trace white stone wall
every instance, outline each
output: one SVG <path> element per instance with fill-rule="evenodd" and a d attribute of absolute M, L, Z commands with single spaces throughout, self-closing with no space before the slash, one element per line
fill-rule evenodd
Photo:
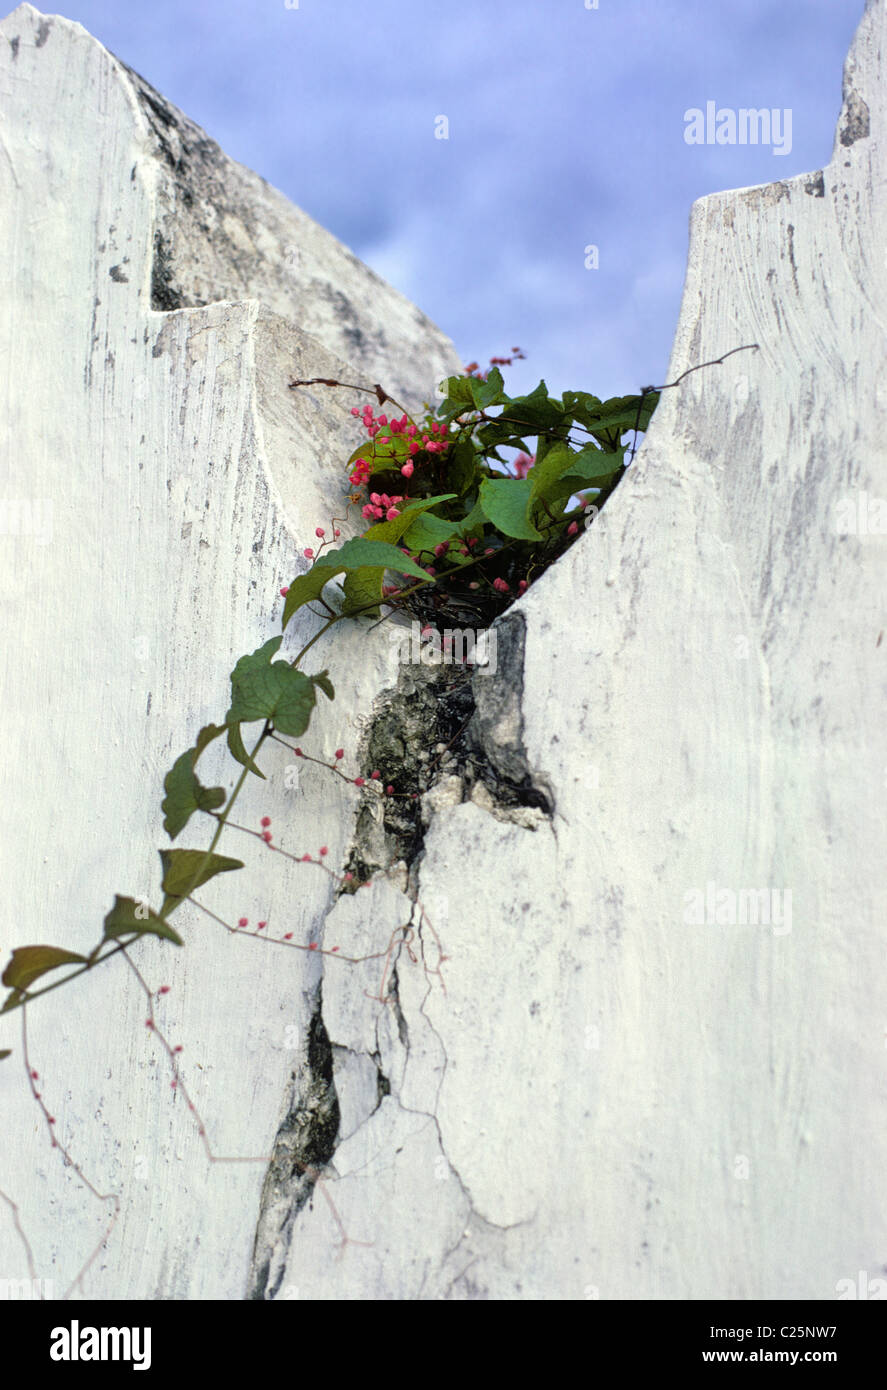
<path fill-rule="evenodd" d="M 341 1120 L 323 1192 L 265 1163 L 210 1164 L 144 1020 L 144 1000 L 126 969 L 110 967 L 31 1010 L 29 1044 L 62 1138 L 100 1191 L 120 1193 L 121 1217 L 76 1291 L 100 1297 L 371 1299 L 835 1298 L 838 1282 L 887 1265 L 884 912 L 885 780 L 883 596 L 887 539 L 872 500 L 885 498 L 884 5 L 870 2 L 849 59 L 834 159 L 822 173 L 707 198 L 694 207 L 687 282 L 668 379 L 746 342 L 759 344 L 667 391 L 634 466 L 592 529 L 502 621 L 497 676 L 478 677 L 474 742 L 494 770 L 538 789 L 537 806 L 508 806 L 451 776 L 427 799 L 424 854 L 414 865 L 425 922 L 400 875 L 337 902 L 321 875 L 252 870 L 212 885 L 218 912 L 272 920 L 362 955 L 411 919 L 417 935 L 395 961 L 396 1004 L 373 1001 L 379 974 L 229 938 L 181 911 L 186 948 L 143 947 L 137 961 L 152 984 L 171 983 L 162 1011 L 217 1154 L 280 1159 L 314 1082 L 307 1036 L 320 985 Z M 4 496 L 52 501 L 52 536 L 5 536 L 2 546 L 2 948 L 40 939 L 88 948 L 115 893 L 154 892 L 162 773 L 224 702 L 232 659 L 274 633 L 270 609 L 312 531 L 341 500 L 339 462 L 351 450 L 350 398 L 287 391 L 289 376 L 361 374 L 415 400 L 457 362 L 439 332 L 276 193 L 213 149 L 81 29 L 23 6 L 0 25 L 0 245 L 3 249 Z M 64 1293 L 100 1240 L 107 1215 L 52 1152 L 16 1057 L 0 1066 L 0 1188 L 17 1202 L 39 1273 Z M 355 795 L 309 773 L 295 797 L 280 761 L 244 798 L 243 823 L 268 812 L 293 844 L 342 862 L 354 834 Z M 356 756 L 363 716 L 398 677 L 386 639 L 337 632 L 317 653 L 338 689 L 311 742 Z M 775 922 L 693 921 L 691 893 L 711 885 L 724 913 L 766 888 Z M 0 1211 L 0 1277 L 24 1277 L 28 1269 L 9 1211 Z M 215 236 L 204 246 L 183 193 L 186 180 Z M 0 1046 L 21 1046 L 7 1022 Z"/>

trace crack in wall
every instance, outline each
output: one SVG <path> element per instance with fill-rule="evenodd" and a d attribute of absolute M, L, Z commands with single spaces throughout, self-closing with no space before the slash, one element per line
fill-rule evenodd
<path fill-rule="evenodd" d="M 257 1301 L 273 1299 L 280 1289 L 293 1229 L 300 1210 L 312 1199 L 317 1180 L 335 1152 L 340 1118 L 338 1099 L 334 1085 L 332 1048 L 322 1017 L 322 986 L 318 986 L 315 1008 L 310 1022 L 301 1065 L 292 1075 L 293 1083 L 286 1115 L 277 1132 L 261 1196 L 247 1299 Z"/>
<path fill-rule="evenodd" d="M 406 865 L 410 887 L 415 887 L 415 867 L 423 856 L 425 834 L 437 809 L 469 799 L 494 816 L 532 829 L 555 814 L 554 796 L 547 779 L 529 767 L 521 709 L 526 628 L 523 614 L 514 610 L 496 620 L 496 670 L 491 672 L 469 666 L 404 664 L 399 670 L 397 685 L 377 697 L 361 760 L 361 770 L 368 780 L 376 769 L 382 773 L 378 787 L 369 784 L 360 809 L 347 868 L 358 883 L 399 863 Z M 394 786 L 394 796 L 382 796 L 382 784 Z"/>

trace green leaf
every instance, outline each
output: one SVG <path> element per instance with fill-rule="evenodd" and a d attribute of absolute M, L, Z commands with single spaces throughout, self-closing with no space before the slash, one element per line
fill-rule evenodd
<path fill-rule="evenodd" d="M 215 739 L 225 732 L 225 725 L 218 725 L 210 724 L 200 729 L 193 751 L 195 764 L 197 759 L 208 745 Z"/>
<path fill-rule="evenodd" d="M 533 499 L 531 478 L 521 480 L 510 479 L 500 480 L 483 479 L 480 490 L 480 503 L 486 516 L 500 532 L 512 538 L 528 540 L 542 540 L 539 532 L 528 518 L 528 510 Z"/>
<path fill-rule="evenodd" d="M 541 460 L 537 457 L 537 461 L 528 476 L 531 497 L 547 496 L 549 488 L 565 473 L 572 470 L 578 454 L 565 443 L 557 442 L 547 452 Z M 596 446 L 591 446 L 597 454 L 601 452 Z"/>
<path fill-rule="evenodd" d="M 480 427 L 476 435 L 485 448 L 508 445 L 525 449 L 524 436 L 542 436 L 536 451 L 538 457 L 545 438 L 549 435 L 564 437 L 568 432 L 569 421 L 561 402 L 549 397 L 545 382 L 541 381 L 536 389 L 527 396 L 513 399 L 496 419 Z"/>
<path fill-rule="evenodd" d="M 323 672 L 314 675 L 310 678 L 314 684 L 320 688 L 329 700 L 333 700 L 335 696 L 334 688 L 328 676 L 328 672 L 325 669 Z"/>
<path fill-rule="evenodd" d="M 307 603 L 318 600 L 321 596 L 323 589 L 334 577 L 333 573 L 324 568 L 318 568 L 315 564 L 306 574 L 296 577 L 289 586 L 286 597 L 282 620 L 282 626 L 284 630 L 295 613 Z"/>
<path fill-rule="evenodd" d="M 271 639 L 255 652 L 239 659 L 231 675 L 232 699 L 224 721 L 229 728 L 228 742 L 232 755 L 246 767 L 252 763 L 243 745 L 238 725 L 264 719 L 273 721 L 276 729 L 285 734 L 298 736 L 307 729 L 315 700 L 315 690 L 311 679 L 284 661 L 270 662 L 270 658 L 279 648 L 283 637 L 278 636 Z M 257 770 L 253 763 L 250 770 Z"/>
<path fill-rule="evenodd" d="M 250 723 L 261 719 L 272 720 L 276 730 L 288 736 L 299 736 L 308 728 L 315 701 L 315 688 L 310 678 L 284 661 L 278 661 L 249 671 L 233 688 L 231 706 L 226 717 L 228 724 Z"/>
<path fill-rule="evenodd" d="M 596 439 L 606 435 L 618 438 L 623 433 L 636 428 L 640 431 L 646 430 L 659 398 L 659 393 L 652 392 L 643 397 L 636 395 L 612 398 L 602 403 L 587 422 Z"/>
<path fill-rule="evenodd" d="M 478 454 L 472 440 L 465 436 L 456 442 L 446 455 L 446 482 L 461 497 L 470 490 L 476 479 Z"/>
<path fill-rule="evenodd" d="M 475 401 L 472 386 L 472 378 L 462 375 L 448 377 L 445 384 L 446 396 L 438 408 L 437 413 L 445 419 L 451 419 L 458 415 L 475 410 Z"/>
<path fill-rule="evenodd" d="M 435 546 L 451 539 L 459 533 L 460 527 L 458 522 L 445 520 L 436 516 L 432 513 L 425 513 L 416 520 L 404 534 L 403 540 L 412 552 L 433 551 Z"/>
<path fill-rule="evenodd" d="M 243 656 L 239 658 L 230 677 L 232 687 L 237 686 L 257 670 L 267 669 L 272 657 L 278 652 L 283 639 L 281 634 L 270 639 L 254 652 Z"/>
<path fill-rule="evenodd" d="M 496 405 L 508 402 L 510 398 L 504 392 L 504 382 L 498 367 L 493 367 L 489 372 L 485 381 L 475 377 L 468 378 L 472 398 L 476 406 L 480 409 L 486 409 Z"/>
<path fill-rule="evenodd" d="M 243 868 L 243 861 L 200 850 L 160 850 L 163 869 L 162 888 L 171 897 L 185 897 L 220 873 Z"/>
<path fill-rule="evenodd" d="M 593 444 L 587 444 L 577 451 L 558 441 L 531 470 L 529 476 L 534 497 L 547 497 L 552 494 L 552 488 L 564 474 L 571 473 L 587 480 L 587 486 L 604 486 L 597 479 L 607 480 L 623 466 L 624 450 L 606 451 Z"/>
<path fill-rule="evenodd" d="M 487 519 L 486 514 L 479 500 L 477 500 L 459 525 L 459 534 L 465 538 L 474 531 L 482 531 Z"/>
<path fill-rule="evenodd" d="M 382 590 L 384 582 L 385 569 L 369 567 L 347 573 L 343 586 L 346 602 L 345 611 L 350 614 L 372 618 L 379 617 L 379 606 L 382 600 Z"/>
<path fill-rule="evenodd" d="M 152 934 L 171 941 L 180 946 L 184 944 L 182 938 L 155 912 L 143 903 L 137 903 L 133 898 L 116 895 L 114 906 L 104 919 L 104 939 L 114 939 L 131 933 L 144 934 Z M 164 854 L 175 855 L 188 852 L 180 851 L 161 851 L 161 856 Z"/>
<path fill-rule="evenodd" d="M 599 397 L 583 392 L 564 391 L 562 401 L 565 412 L 582 425 L 589 427 L 602 403 Z"/>
<path fill-rule="evenodd" d="M 201 784 L 194 771 L 194 764 L 201 751 L 215 738 L 225 731 L 225 726 L 208 725 L 201 730 L 195 747 L 189 749 L 178 758 L 164 780 L 164 788 L 167 794 L 160 806 L 164 814 L 164 828 L 171 838 L 175 839 L 187 823 L 193 813 L 198 810 L 212 811 L 224 804 L 226 794 L 222 787 L 206 788 Z"/>
<path fill-rule="evenodd" d="M 569 472 L 583 480 L 583 487 L 600 488 L 608 485 L 611 480 L 624 466 L 625 447 L 610 451 L 588 448 L 581 450 L 574 455 L 574 464 Z"/>
<path fill-rule="evenodd" d="M 232 756 L 239 763 L 261 779 L 265 781 L 265 775 L 247 752 L 241 736 L 239 724 L 233 723 L 228 728 L 227 744 Z"/>
<path fill-rule="evenodd" d="M 0 1060 L 3 1060 L 12 1055 L 12 1049 L 0 1049 Z"/>
<path fill-rule="evenodd" d="M 61 948 L 44 945 L 33 945 L 13 949 L 11 958 L 2 975 L 2 984 L 20 991 L 26 991 L 33 982 L 47 972 L 66 964 L 87 963 L 87 957 Z"/>
<path fill-rule="evenodd" d="M 315 561 L 314 569 L 330 570 L 330 576 L 343 571 L 356 570 L 367 566 L 389 568 L 418 577 L 424 577 L 412 561 L 394 545 L 377 538 L 354 538 L 337 550 L 328 552 Z M 392 522 L 378 524 L 396 527 L 401 518 L 397 518 Z M 372 531 L 377 533 L 378 527 L 372 527 Z M 403 529 L 410 523 L 408 519 Z"/>

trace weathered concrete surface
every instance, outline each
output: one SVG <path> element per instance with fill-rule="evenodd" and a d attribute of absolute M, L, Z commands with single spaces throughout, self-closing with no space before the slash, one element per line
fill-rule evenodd
<path fill-rule="evenodd" d="M 885 300 L 885 6 L 870 2 L 850 56 L 833 161 L 822 173 L 703 199 L 694 209 L 687 283 L 668 379 L 746 342 L 760 345 L 667 391 L 636 464 L 590 533 L 528 593 L 505 623 L 525 657 L 499 674 L 521 692 L 518 711 L 490 700 L 475 736 L 519 759 L 553 795 L 554 813 L 529 829 L 497 819 L 449 782 L 426 831 L 419 886 L 444 943 L 446 989 L 401 953 L 395 1002 L 383 1011 L 340 974 L 324 978 L 323 1009 L 350 1120 L 332 1161 L 337 1208 L 355 1245 L 334 1263 L 339 1234 L 320 1203 L 302 1209 L 278 1258 L 277 1289 L 311 1298 L 837 1298 L 864 1270 L 874 1292 L 887 1264 L 884 931 L 885 848 L 884 595 L 887 497 L 887 304 Z M 346 940 L 355 927 L 339 905 L 326 921 L 326 942 Z M 435 964 L 434 944 L 424 923 L 419 933 Z"/>
<path fill-rule="evenodd" d="M 353 449 L 355 393 L 288 390 L 291 377 L 329 376 L 384 384 L 411 402 L 459 363 L 440 331 L 279 194 L 231 161 L 78 26 L 22 6 L 0 23 L 0 243 L 3 500 L 0 581 L 4 641 L 0 667 L 2 954 L 31 941 L 90 949 L 116 892 L 159 900 L 162 777 L 201 726 L 225 712 L 232 661 L 278 631 L 279 588 L 307 564 L 300 552 L 344 505 L 342 461 Z M 242 1298 L 246 1290 L 266 1163 L 292 1099 L 312 1083 L 308 1022 L 316 1008 L 317 961 L 296 950 L 230 939 L 206 917 L 180 912 L 186 949 L 145 945 L 137 960 L 151 986 L 172 985 L 157 1014 L 183 1052 L 183 1073 L 217 1154 L 261 1161 L 210 1166 L 164 1055 L 145 1027 L 145 996 L 119 962 L 33 1006 L 29 1017 L 30 1055 L 60 1138 L 100 1193 L 118 1193 L 122 1214 L 77 1292 L 98 1298 Z M 34 1254 L 31 1272 L 7 1206 L 0 1206 L 0 1281 L 34 1276 L 64 1294 L 97 1245 L 109 1213 L 62 1165 L 25 1083 L 16 1015 L 3 1022 L 2 1043 L 18 1052 L 0 1068 L 0 1188 L 16 1203 Z M 245 794 L 237 819 L 251 828 L 267 812 L 283 848 L 344 858 L 356 792 L 314 768 L 289 768 L 281 748 L 268 759 L 268 781 Z M 210 906 L 231 921 L 242 915 L 307 944 L 334 894 L 319 870 L 257 858 L 254 843 L 231 830 L 219 848 L 247 859 L 248 870 L 211 884 Z M 336 665 L 337 700 L 318 714 L 311 748 L 328 756 L 341 743 L 353 768 L 366 692 L 392 680 L 393 659 L 383 634 L 318 645 L 316 669 Z M 230 763 L 210 749 L 202 779 L 232 785 Z M 191 824 L 176 845 L 206 847 L 206 831 Z"/>
<path fill-rule="evenodd" d="M 92 979 L 31 1010 L 30 1050 L 62 1137 L 100 1191 L 121 1193 L 121 1217 L 80 1287 L 91 1296 L 342 1299 L 835 1298 L 842 1280 L 878 1279 L 886 1262 L 883 931 L 884 795 L 884 532 L 887 348 L 885 344 L 883 7 L 870 3 L 850 58 L 834 159 L 821 174 L 705 199 L 694 209 L 689 272 L 669 377 L 746 342 L 760 345 L 667 391 L 637 462 L 593 529 L 501 623 L 498 675 L 478 676 L 471 744 L 487 775 L 472 782 L 452 763 L 423 802 L 424 839 L 388 880 L 338 901 L 317 871 L 280 867 L 213 884 L 212 907 L 359 955 L 381 950 L 408 920 L 414 933 L 390 962 L 324 962 L 309 957 L 226 937 L 202 918 L 184 918 L 186 950 L 144 947 L 137 960 L 152 985 L 173 984 L 161 1008 L 217 1153 L 274 1160 L 210 1167 L 144 1018 L 144 999 L 125 970 Z M 77 26 L 21 8 L 0 25 L 4 411 L 6 498 L 52 500 L 52 528 L 3 536 L 2 811 L 3 947 L 39 939 L 91 946 L 114 891 L 153 894 L 161 777 L 175 755 L 223 706 L 232 658 L 270 636 L 269 605 L 309 536 L 338 506 L 350 400 L 287 392 L 288 377 L 364 371 L 415 398 L 455 363 L 444 341 L 384 286 L 368 301 L 341 250 L 316 227 L 305 247 L 300 216 L 243 171 L 216 180 L 218 155 Z M 57 1162 L 15 1060 L 0 1067 L 4 1133 L 0 1187 L 18 1203 L 38 1274 L 64 1292 L 102 1235 L 104 1212 Z M 249 826 L 267 811 L 288 849 L 330 848 L 330 864 L 385 851 L 385 836 L 348 791 L 309 767 L 288 790 L 284 754 L 238 815 Z M 339 632 L 316 652 L 338 689 L 311 738 L 314 751 L 355 750 L 375 697 L 401 680 L 382 630 L 372 638 Z M 29 1273 L 9 1212 L 0 1211 L 0 1278 Z M 766 889 L 773 922 L 705 921 L 707 884 L 723 917 L 761 907 L 749 890 Z M 293 1161 L 331 1161 L 318 1191 Z M 329 285 L 348 293 L 353 311 L 339 317 Z"/>

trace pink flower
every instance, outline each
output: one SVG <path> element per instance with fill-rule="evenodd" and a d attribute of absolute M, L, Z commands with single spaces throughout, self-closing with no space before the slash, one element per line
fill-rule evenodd
<path fill-rule="evenodd" d="M 261 818 L 260 824 L 264 827 L 268 827 L 271 823 L 271 819 L 266 815 Z"/>
<path fill-rule="evenodd" d="M 509 585 L 501 578 L 496 578 L 493 582 L 493 587 L 499 592 L 504 594 L 509 592 Z"/>
<path fill-rule="evenodd" d="M 344 749 L 338 748 L 335 752 L 335 760 L 341 760 L 344 756 Z"/>
<path fill-rule="evenodd" d="M 567 535 L 572 536 L 577 534 L 579 529 L 577 521 L 572 521 L 567 529 Z"/>
<path fill-rule="evenodd" d="M 281 596 L 286 597 L 289 591 L 288 586 L 283 586 L 279 591 Z"/>
<path fill-rule="evenodd" d="M 305 557 L 309 559 L 313 559 L 314 555 L 313 549 L 309 547 L 304 549 L 303 553 Z"/>
<path fill-rule="evenodd" d="M 535 462 L 536 455 L 528 455 L 522 452 L 514 460 L 513 465 L 516 476 L 521 479 L 525 478 Z"/>
<path fill-rule="evenodd" d="M 389 507 L 385 515 L 387 520 L 392 521 L 401 514 L 396 507 Z"/>
<path fill-rule="evenodd" d="M 519 581 L 518 587 L 518 591 L 519 595 L 523 594 L 527 589 L 529 587 L 528 582 L 525 578 Z"/>
<path fill-rule="evenodd" d="M 325 534 L 325 528 L 317 527 L 315 531 L 315 535 L 319 538 L 323 538 Z"/>
<path fill-rule="evenodd" d="M 407 461 L 401 468 L 401 473 L 404 477 L 409 478 L 413 475 L 414 469 L 414 465 L 412 461 Z"/>

